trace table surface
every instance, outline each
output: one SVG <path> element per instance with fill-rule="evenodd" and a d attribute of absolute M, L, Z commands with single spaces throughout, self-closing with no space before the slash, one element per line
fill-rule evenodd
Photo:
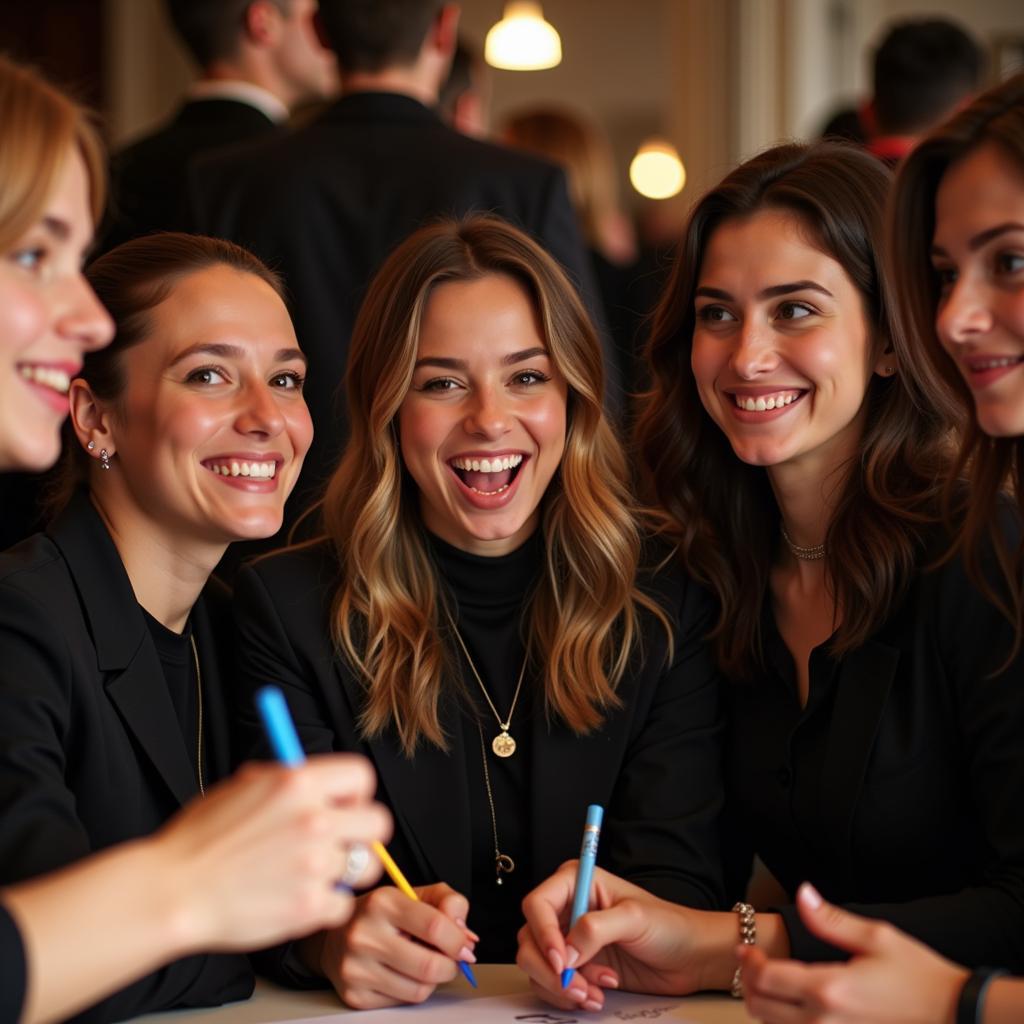
<path fill-rule="evenodd" d="M 355 1012 L 344 1007 L 333 992 L 324 991 L 304 992 L 287 990 L 260 979 L 252 999 L 213 1009 L 178 1011 L 149 1015 L 135 1019 L 137 1024 L 171 1024 L 175 1021 L 190 1024 L 261 1024 Z M 476 965 L 474 969 L 480 986 L 475 993 L 460 978 L 443 988 L 449 995 L 467 999 L 527 992 L 528 986 L 525 975 L 513 965 Z M 693 1024 L 742 1024 L 752 1019 L 745 1014 L 743 1002 L 722 994 L 687 996 L 682 1019 Z M 581 1011 L 578 1015 L 581 1024 L 585 1024 L 587 1014 Z M 410 1014 L 410 1024 L 414 1024 L 415 1016 Z"/>

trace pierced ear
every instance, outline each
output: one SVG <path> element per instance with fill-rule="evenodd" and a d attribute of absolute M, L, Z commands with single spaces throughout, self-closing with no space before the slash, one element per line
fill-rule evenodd
<path fill-rule="evenodd" d="M 884 338 L 873 366 L 873 373 L 886 378 L 894 376 L 899 369 L 894 348 L 890 339 Z"/>
<path fill-rule="evenodd" d="M 106 450 L 109 456 L 117 452 L 111 429 L 110 414 L 100 403 L 93 393 L 88 383 L 80 378 L 71 381 L 69 393 L 70 413 L 70 423 L 79 442 L 89 453 L 91 457 L 99 458 L 99 452 Z"/>

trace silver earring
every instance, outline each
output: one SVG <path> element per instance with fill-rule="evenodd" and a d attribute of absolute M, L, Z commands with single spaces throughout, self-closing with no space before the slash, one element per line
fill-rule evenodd
<path fill-rule="evenodd" d="M 100 462 L 102 470 L 110 470 L 111 467 L 109 454 L 105 448 L 102 448 L 100 452 Z"/>
<path fill-rule="evenodd" d="M 91 451 L 95 450 L 96 445 L 94 441 L 90 440 L 87 445 L 87 450 Z"/>
<path fill-rule="evenodd" d="M 895 372 L 895 368 L 891 366 L 888 366 L 884 368 L 887 375 L 891 375 Z"/>

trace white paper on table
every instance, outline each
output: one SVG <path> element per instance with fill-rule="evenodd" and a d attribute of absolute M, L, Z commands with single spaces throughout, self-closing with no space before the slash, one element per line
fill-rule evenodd
<path fill-rule="evenodd" d="M 619 1024 L 625 1022 L 671 1021 L 677 1022 L 694 1020 L 685 1015 L 686 1006 L 683 1000 L 606 991 L 604 1008 L 601 1012 L 579 1011 L 565 1011 L 547 1006 L 528 993 L 475 999 L 436 993 L 426 1004 L 360 1012 L 355 1016 L 347 1014 L 330 1015 L 289 1022 L 287 1024 L 350 1024 L 357 1019 L 357 1024 L 417 1024 L 424 1021 L 448 1024 Z"/>

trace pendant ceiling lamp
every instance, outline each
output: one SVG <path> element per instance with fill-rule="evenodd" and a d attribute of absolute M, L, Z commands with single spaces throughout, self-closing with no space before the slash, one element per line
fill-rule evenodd
<path fill-rule="evenodd" d="M 488 64 L 496 68 L 507 70 L 542 70 L 557 66 L 562 60 L 561 40 L 558 33 L 552 25 L 545 21 L 540 3 L 529 0 L 515 0 L 505 4 L 503 18 L 489 30 L 485 42 L 485 59 Z"/>
<path fill-rule="evenodd" d="M 649 199 L 666 199 L 678 194 L 685 185 L 686 177 L 685 168 L 675 147 L 665 140 L 657 137 L 646 140 L 639 148 L 630 165 L 629 174 L 631 183 L 638 193 Z"/>

